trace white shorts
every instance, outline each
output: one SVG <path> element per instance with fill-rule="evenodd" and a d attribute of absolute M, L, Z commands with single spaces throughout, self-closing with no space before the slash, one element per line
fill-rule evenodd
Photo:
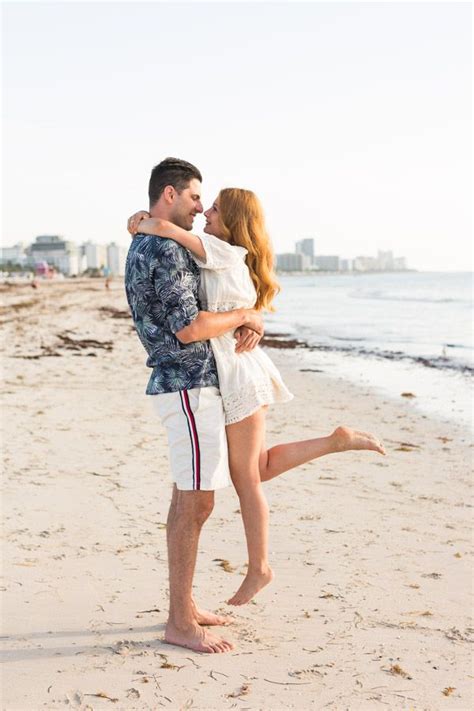
<path fill-rule="evenodd" d="M 224 409 L 219 389 L 215 387 L 205 387 L 160 394 L 151 396 L 153 409 L 160 417 L 167 431 L 170 456 L 170 464 L 173 480 L 179 490 L 215 490 L 231 485 L 229 468 Z"/>

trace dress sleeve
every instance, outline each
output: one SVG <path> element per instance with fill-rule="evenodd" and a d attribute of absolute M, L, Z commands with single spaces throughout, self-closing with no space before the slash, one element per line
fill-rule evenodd
<path fill-rule="evenodd" d="M 200 238 L 206 254 L 206 262 L 202 261 L 193 255 L 194 260 L 202 269 L 217 270 L 221 270 L 231 268 L 232 266 L 242 262 L 248 252 L 245 248 L 230 244 L 212 235 L 202 235 Z"/>
<path fill-rule="evenodd" d="M 154 287 L 164 313 L 164 317 L 172 333 L 176 333 L 190 324 L 197 317 L 199 310 L 194 288 L 196 279 L 187 262 L 184 249 L 180 247 L 175 243 L 171 243 L 155 262 L 152 270 Z"/>

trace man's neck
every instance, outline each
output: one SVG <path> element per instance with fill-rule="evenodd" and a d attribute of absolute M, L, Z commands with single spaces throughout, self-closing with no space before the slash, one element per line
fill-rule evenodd
<path fill-rule="evenodd" d="M 169 210 L 166 206 L 156 203 L 150 210 L 150 216 L 154 218 L 158 218 L 172 222 L 173 220 Z"/>

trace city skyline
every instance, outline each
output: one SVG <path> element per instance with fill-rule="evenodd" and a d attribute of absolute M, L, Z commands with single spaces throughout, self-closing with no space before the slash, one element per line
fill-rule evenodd
<path fill-rule="evenodd" d="M 74 241 L 117 242 L 127 248 L 126 218 L 136 210 L 147 207 L 146 191 L 151 167 L 169 154 L 193 161 L 203 172 L 203 205 L 209 207 L 221 187 L 233 185 L 253 189 L 262 200 L 275 253 L 290 251 L 294 241 L 317 234 L 322 253 L 354 256 L 390 249 L 405 255 L 413 268 L 429 270 L 465 270 L 471 263 L 471 115 L 470 6 L 466 3 L 191 3 L 41 3 L 4 3 L 4 142 L 3 231 L 5 244 L 31 240 L 32 236 L 47 233 L 65 234 Z M 131 28 L 139 28 L 136 45 L 130 42 Z M 203 217 L 197 217 L 194 229 L 202 232 Z"/>
<path fill-rule="evenodd" d="M 0 266 L 2 272 L 8 272 L 10 267 L 15 273 L 19 269 L 50 275 L 54 272 L 58 272 L 66 276 L 79 276 L 92 271 L 96 277 L 100 271 L 104 276 L 121 276 L 125 275 L 126 249 L 114 241 L 104 244 L 99 244 L 88 241 L 79 244 L 60 235 L 47 235 L 38 235 L 32 243 L 20 242 L 12 246 L 0 248 Z"/>
<path fill-rule="evenodd" d="M 276 270 L 293 272 L 306 271 L 355 272 L 409 271 L 406 258 L 402 256 L 394 256 L 393 250 L 378 250 L 377 255 L 359 255 L 354 258 L 348 258 L 344 256 L 333 254 L 318 254 L 315 248 L 315 241 L 312 237 L 294 242 L 294 252 L 276 253 Z"/>
<path fill-rule="evenodd" d="M 61 235 L 38 235 L 32 243 L 21 242 L 0 248 L 0 266 L 4 272 L 9 268 L 24 267 L 31 270 L 48 265 L 67 276 L 76 276 L 91 270 L 100 271 L 106 269 L 112 274 L 121 276 L 125 274 L 126 248 L 114 241 L 106 244 L 97 243 L 90 240 L 80 243 L 67 239 Z M 339 272 L 408 271 L 408 266 L 405 257 L 394 257 L 392 250 L 378 251 L 377 255 L 359 255 L 353 259 L 337 255 L 315 254 L 314 237 L 294 242 L 294 252 L 275 253 L 275 271 L 330 271 Z"/>

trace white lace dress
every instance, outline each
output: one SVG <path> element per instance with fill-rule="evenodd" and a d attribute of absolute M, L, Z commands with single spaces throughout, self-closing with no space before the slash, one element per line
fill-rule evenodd
<path fill-rule="evenodd" d="M 210 340 L 217 367 L 220 388 L 227 424 L 235 423 L 255 413 L 261 406 L 279 402 L 287 402 L 293 398 L 272 361 L 258 346 L 253 350 L 239 354 L 235 352 L 236 341 L 232 331 Z M 245 261 L 247 250 L 242 247 L 231 245 L 213 236 L 205 235 L 201 237 L 206 254 L 206 263 L 194 258 L 201 269 L 200 299 L 203 310 L 214 312 L 224 312 L 239 308 L 253 308 L 256 302 L 256 292 Z"/>

